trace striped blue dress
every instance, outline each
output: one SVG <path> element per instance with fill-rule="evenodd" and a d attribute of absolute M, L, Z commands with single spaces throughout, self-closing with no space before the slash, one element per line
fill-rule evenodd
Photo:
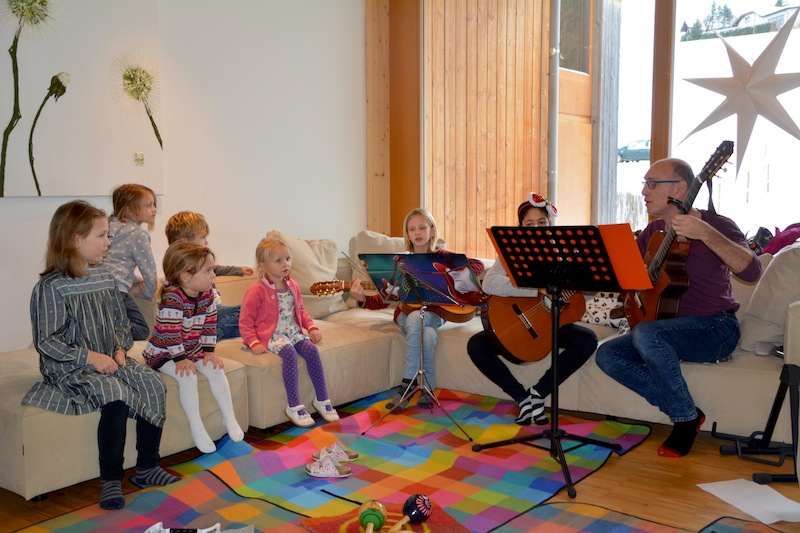
<path fill-rule="evenodd" d="M 30 310 L 34 345 L 39 355 L 40 370 L 45 381 L 35 384 L 22 400 L 22 404 L 34 406 L 64 414 L 79 415 L 98 410 L 102 406 L 115 401 L 122 401 L 130 407 L 129 417 L 139 416 L 158 427 L 162 427 L 165 419 L 166 390 L 163 378 L 156 372 L 130 358 L 114 374 L 106 375 L 97 372 L 87 363 L 89 350 L 112 356 L 119 349 L 127 352 L 132 344 L 128 320 L 113 276 L 103 267 L 90 267 L 85 278 L 71 278 L 55 272 L 43 276 L 34 287 L 30 303 Z"/>

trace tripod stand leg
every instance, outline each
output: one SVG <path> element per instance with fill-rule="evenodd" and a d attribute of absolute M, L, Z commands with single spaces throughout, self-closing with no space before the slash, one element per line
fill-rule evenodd
<path fill-rule="evenodd" d="M 371 429 L 383 420 L 387 416 L 400 408 L 408 400 L 420 389 L 419 385 L 416 379 L 414 379 L 407 386 L 400 400 L 388 411 L 380 417 L 360 434 L 364 435 Z"/>
<path fill-rule="evenodd" d="M 419 364 L 417 372 L 415 376 L 407 387 L 399 402 L 387 412 L 385 413 L 360 434 L 364 435 L 387 416 L 399 408 L 419 390 L 421 394 L 420 398 L 426 396 L 433 401 L 431 403 L 437 405 L 467 438 L 471 443 L 473 440 L 456 420 L 442 407 L 441 403 L 435 395 L 432 390 L 431 384 L 424 369 L 424 319 L 426 308 L 423 304 L 419 311 L 420 321 L 420 335 Z"/>
<path fill-rule="evenodd" d="M 571 498 L 576 498 L 576 491 L 574 487 L 561 443 L 562 434 L 557 434 L 552 437 L 551 442 L 551 455 L 560 463 L 565 482 L 567 489 L 568 496 Z"/>

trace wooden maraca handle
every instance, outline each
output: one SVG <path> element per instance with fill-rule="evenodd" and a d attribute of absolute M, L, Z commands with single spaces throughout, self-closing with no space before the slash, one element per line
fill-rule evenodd
<path fill-rule="evenodd" d="M 406 515 L 402 517 L 400 521 L 399 521 L 390 529 L 388 533 L 396 533 L 400 531 L 410 520 L 410 517 Z"/>

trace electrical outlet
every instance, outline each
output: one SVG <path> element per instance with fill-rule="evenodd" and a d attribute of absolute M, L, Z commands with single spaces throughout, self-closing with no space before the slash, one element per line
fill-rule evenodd
<path fill-rule="evenodd" d="M 135 165 L 139 166 L 143 166 L 145 163 L 145 157 L 143 153 L 133 153 L 133 161 Z"/>

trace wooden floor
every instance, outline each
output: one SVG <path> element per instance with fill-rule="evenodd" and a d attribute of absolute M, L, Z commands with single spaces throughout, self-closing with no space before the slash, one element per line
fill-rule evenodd
<path fill-rule="evenodd" d="M 723 456 L 719 454 L 720 442 L 703 431 L 689 456 L 679 459 L 663 458 L 657 455 L 657 447 L 667 436 L 669 427 L 654 424 L 652 434 L 642 444 L 622 457 L 613 454 L 601 469 L 576 485 L 577 497 L 572 500 L 563 489 L 548 502 L 572 501 L 597 505 L 620 512 L 690 531 L 697 531 L 723 515 L 751 520 L 749 516 L 696 486 L 701 483 L 741 479 L 750 480 L 753 472 L 792 473 L 793 463 L 790 458 L 782 467 L 774 467 L 743 460 L 735 456 Z M 29 502 L 17 495 L 0 489 L 0 531 L 14 531 L 83 507 L 97 503 L 99 492 L 99 481 L 92 480 L 50 494 L 45 501 Z M 800 486 L 796 483 L 771 483 L 771 487 L 789 499 L 800 502 Z M 180 463 L 198 456 L 200 452 L 193 450 L 165 458 L 161 463 L 165 466 Z M 800 525 L 782 522 L 771 526 L 784 532 L 799 532 Z M 246 438 L 250 443 L 264 438 L 269 434 L 261 430 L 251 429 Z M 127 480 L 133 472 L 128 471 L 123 482 L 123 490 L 126 494 L 137 490 Z"/>

